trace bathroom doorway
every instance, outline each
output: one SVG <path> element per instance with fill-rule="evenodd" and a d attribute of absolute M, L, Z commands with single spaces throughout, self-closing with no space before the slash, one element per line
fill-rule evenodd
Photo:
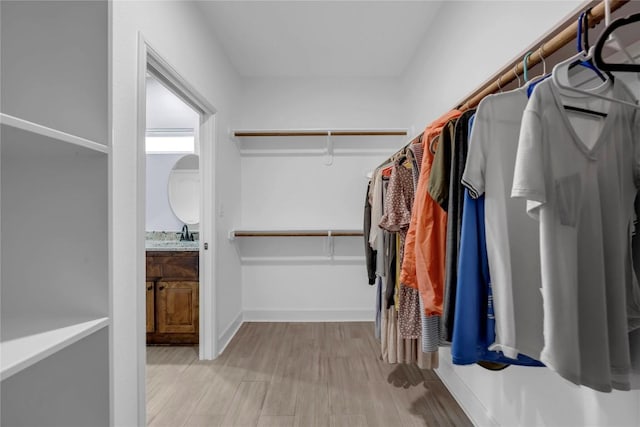
<path fill-rule="evenodd" d="M 199 142 L 197 133 L 201 116 L 197 112 L 150 73 L 146 77 L 145 181 L 146 185 L 145 246 L 146 269 L 145 273 L 146 305 L 146 345 L 195 346 L 199 345 L 199 310 L 200 206 Z"/>
<path fill-rule="evenodd" d="M 198 359 L 212 359 L 216 356 L 214 298 L 215 222 L 213 211 L 215 197 L 213 177 L 214 153 L 213 145 L 215 109 L 205 100 L 168 64 L 143 41 L 141 52 L 138 99 L 138 190 L 143 197 L 139 198 L 140 225 L 139 246 L 145 245 L 138 262 L 140 282 L 144 281 L 144 294 L 139 293 L 139 331 L 145 330 L 140 345 L 165 345 L 189 347 Z"/>

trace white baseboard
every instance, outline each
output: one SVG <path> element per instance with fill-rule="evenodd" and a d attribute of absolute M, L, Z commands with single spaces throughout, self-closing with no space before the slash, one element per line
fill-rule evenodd
<path fill-rule="evenodd" d="M 442 381 L 469 418 L 476 427 L 499 427 L 498 422 L 488 413 L 487 409 L 478 398 L 461 379 L 454 369 L 450 362 L 441 357 L 439 367 L 435 372 Z"/>
<path fill-rule="evenodd" d="M 243 317 L 244 321 L 262 322 L 337 322 L 360 321 L 374 321 L 375 317 L 374 310 L 364 309 L 346 309 L 344 310 L 245 310 Z"/>
<path fill-rule="evenodd" d="M 241 311 L 237 316 L 228 326 L 225 330 L 220 336 L 218 340 L 218 356 L 222 353 L 233 338 L 241 326 L 243 322 L 243 312 Z"/>

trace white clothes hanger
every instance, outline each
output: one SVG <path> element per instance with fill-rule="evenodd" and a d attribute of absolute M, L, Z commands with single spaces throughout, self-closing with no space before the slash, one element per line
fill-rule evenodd
<path fill-rule="evenodd" d="M 518 88 L 521 87 L 522 83 L 520 77 L 517 72 L 517 63 L 514 65 L 513 72 L 518 81 Z"/>
<path fill-rule="evenodd" d="M 544 50 L 542 44 L 537 51 L 542 63 L 543 69 L 541 74 L 530 79 L 528 77 L 528 67 L 527 63 L 530 56 L 535 53 L 535 51 L 531 51 L 527 53 L 523 59 L 523 73 L 525 82 L 524 86 L 528 88 L 533 85 L 535 85 L 548 77 L 547 73 L 546 62 L 544 55 Z"/>
<path fill-rule="evenodd" d="M 555 65 L 552 71 L 552 81 L 559 89 L 612 102 L 640 109 L 640 105 L 627 101 L 602 95 L 600 93 L 606 86 L 612 86 L 612 83 L 610 79 L 606 79 L 602 84 L 595 88 L 588 90 L 580 89 L 570 85 L 569 78 L 569 67 L 577 61 L 586 61 L 591 59 L 594 48 L 592 46 L 588 53 L 583 51 Z"/>

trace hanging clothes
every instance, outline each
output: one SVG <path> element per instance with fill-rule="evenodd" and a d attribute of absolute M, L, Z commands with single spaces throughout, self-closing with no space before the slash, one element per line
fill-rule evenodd
<path fill-rule="evenodd" d="M 457 119 L 454 131 L 454 138 L 451 162 L 447 214 L 447 230 L 445 264 L 445 294 L 443 304 L 443 310 L 440 334 L 443 342 L 451 342 L 453 336 L 457 280 L 457 269 L 464 201 L 464 193 L 461 181 L 466 162 L 470 129 L 470 118 L 475 114 L 475 110 L 467 110 Z"/>
<path fill-rule="evenodd" d="M 435 369 L 439 364 L 439 358 L 438 349 L 440 345 L 440 317 L 436 316 L 427 316 L 425 310 L 423 301 L 418 292 L 418 296 L 420 313 L 419 323 L 421 327 L 421 347 L 423 354 L 428 355 L 430 364 Z M 422 140 L 423 135 L 421 135 L 417 143 L 410 145 L 409 149 L 413 156 L 412 161 L 414 166 L 413 171 L 414 191 L 417 191 L 424 149 L 424 144 Z M 418 290 L 404 285 L 404 289 L 414 289 L 413 293 Z"/>
<path fill-rule="evenodd" d="M 444 126 L 437 140 L 437 146 L 435 153 L 429 178 L 428 189 L 429 196 L 446 212 L 448 207 L 449 185 L 450 181 L 451 159 L 453 150 L 455 125 L 457 117 L 448 121 Z"/>
<path fill-rule="evenodd" d="M 585 385 L 599 391 L 629 390 L 631 370 L 629 340 L 629 332 L 640 327 L 640 290 L 632 267 L 631 236 L 633 231 L 634 199 L 640 187 L 640 111 L 620 104 L 576 96 L 570 97 L 572 105 L 584 105 L 607 113 L 606 119 L 593 119 L 582 116 L 569 116 L 564 107 L 565 98 L 551 80 L 545 80 L 536 87 L 524 114 L 515 170 L 512 195 L 527 200 L 527 211 L 539 221 L 544 312 L 544 347 L 540 360 L 572 383 Z M 633 98 L 624 85 L 616 79 L 615 84 L 603 88 L 613 97 L 633 102 Z"/>
<path fill-rule="evenodd" d="M 539 290 L 541 281 L 540 274 L 540 258 L 538 225 L 526 214 L 526 201 L 510 198 L 522 116 L 528 101 L 525 87 L 515 90 L 488 96 L 479 104 L 471 133 L 467 160 L 462 180 L 472 197 L 477 198 L 485 194 L 485 220 L 487 250 L 492 282 L 493 307 L 495 312 L 495 341 L 489 349 L 502 351 L 509 358 L 516 359 L 521 353 L 533 358 L 538 358 L 543 346 L 542 321 L 542 300 Z"/>
<path fill-rule="evenodd" d="M 451 350 L 453 363 L 459 365 L 466 365 L 481 362 L 488 362 L 499 363 L 506 365 L 545 366 L 540 362 L 520 353 L 515 359 L 507 357 L 499 351 L 490 351 L 489 347 L 495 340 L 495 315 L 492 302 L 492 293 L 486 242 L 485 225 L 485 197 L 471 198 L 467 189 L 465 189 L 459 264 L 459 270 L 456 299 L 455 324 L 453 333 Z"/>
<path fill-rule="evenodd" d="M 462 113 L 456 109 L 439 118 L 425 129 L 422 140 L 425 146 L 414 207 L 405 245 L 405 255 L 400 278 L 402 284 L 419 289 L 424 306 L 425 314 L 441 316 L 444 280 L 444 252 L 446 228 L 446 213 L 428 195 L 428 182 L 434 155 L 428 146 L 429 142 L 440 134 L 444 125 L 450 120 L 458 117 Z"/>
<path fill-rule="evenodd" d="M 373 182 L 370 180 L 367 187 L 367 191 L 365 196 L 364 215 L 363 227 L 365 256 L 369 285 L 374 285 L 376 282 L 376 262 L 377 252 L 370 246 L 369 241 L 371 230 L 371 219 L 372 209 L 369 196 Z"/>
<path fill-rule="evenodd" d="M 403 259 L 406 234 L 411 220 L 411 212 L 414 200 L 414 191 L 412 165 L 410 160 L 405 155 L 404 162 L 396 162 L 391 173 L 385 207 L 385 212 L 379 224 L 381 228 L 391 232 L 397 232 L 399 237 L 398 246 L 399 255 L 398 262 L 400 266 Z M 421 335 L 419 303 L 419 295 L 416 289 L 405 286 L 401 282 L 397 282 L 398 286 L 397 298 L 398 302 L 400 338 L 417 339 Z"/>

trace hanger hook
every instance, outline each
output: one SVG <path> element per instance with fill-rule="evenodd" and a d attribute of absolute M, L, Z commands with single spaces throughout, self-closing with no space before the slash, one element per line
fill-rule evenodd
<path fill-rule="evenodd" d="M 546 75 L 546 63 L 545 58 L 544 45 L 541 45 L 538 51 L 538 53 L 543 65 L 543 75 Z"/>
<path fill-rule="evenodd" d="M 588 35 L 590 26 L 589 25 L 589 16 L 591 13 L 592 8 L 590 7 L 584 12 L 583 23 L 583 45 L 582 47 L 585 52 L 588 52 L 590 48 Z"/>
<path fill-rule="evenodd" d="M 523 75 L 525 83 L 527 83 L 529 81 L 528 72 L 528 62 L 529 58 L 533 53 L 533 51 L 530 51 L 524 56 L 523 61 Z"/>
<path fill-rule="evenodd" d="M 498 86 L 499 92 L 502 92 L 502 89 L 500 84 L 501 76 L 497 79 L 497 81 L 496 82 Z"/>
<path fill-rule="evenodd" d="M 579 15 L 577 28 L 576 47 L 578 53 L 579 53 L 583 51 L 583 46 L 582 37 L 583 33 L 584 23 L 585 12 L 584 11 Z"/>
<path fill-rule="evenodd" d="M 522 86 L 521 85 L 521 81 L 520 77 L 517 72 L 517 62 L 514 66 L 513 70 L 514 74 L 518 81 L 518 87 Z"/>

